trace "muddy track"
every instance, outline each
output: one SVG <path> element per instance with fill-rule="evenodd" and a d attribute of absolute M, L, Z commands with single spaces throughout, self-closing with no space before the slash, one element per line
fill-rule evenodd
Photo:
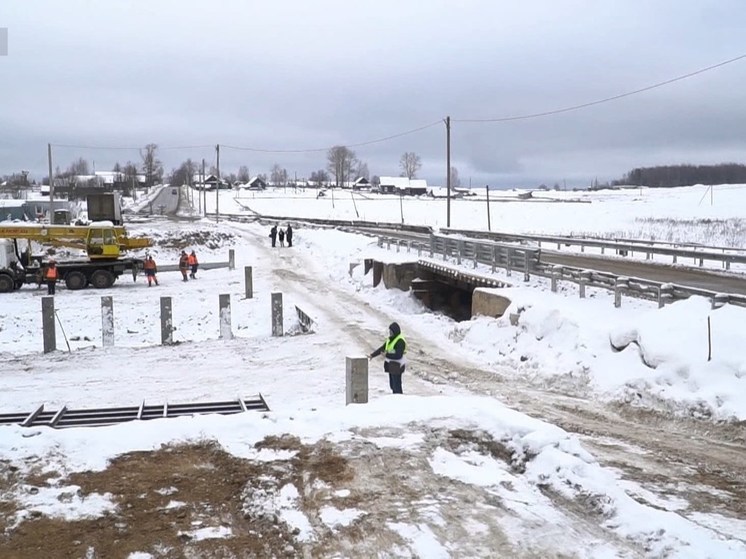
<path fill-rule="evenodd" d="M 746 458 L 746 423 L 722 423 L 675 417 L 669 414 L 646 410 L 628 403 L 604 403 L 590 395 L 579 395 L 576 389 L 569 394 L 537 388 L 525 380 L 517 379 L 508 362 L 503 369 L 487 369 L 475 364 L 456 361 L 448 354 L 448 348 L 427 342 L 427 332 L 417 332 L 418 324 L 401 319 L 403 330 L 416 334 L 419 347 L 409 356 L 411 374 L 433 387 L 494 397 L 510 407 L 558 426 L 577 435 L 602 464 L 619 469 L 624 479 L 634 481 L 661 498 L 680 498 L 690 503 L 687 512 L 715 512 L 729 517 L 742 518 L 746 517 L 746 473 L 742 467 Z M 292 291 L 308 300 L 325 319 L 338 325 L 353 346 L 370 347 L 370 339 L 377 339 L 391 316 L 370 306 L 345 288 L 312 273 L 318 267 L 309 254 L 293 250 L 278 254 L 273 272 L 284 291 Z M 266 247 L 266 239 L 245 229 L 236 229 L 242 237 Z M 374 331 L 363 324 L 380 323 L 381 327 Z"/>

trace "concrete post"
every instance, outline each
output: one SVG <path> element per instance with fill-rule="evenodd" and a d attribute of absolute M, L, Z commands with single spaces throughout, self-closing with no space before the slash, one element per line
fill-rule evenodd
<path fill-rule="evenodd" d="M 171 297 L 160 297 L 160 304 L 161 328 L 161 341 L 162 345 L 169 345 L 173 344 L 173 331 L 172 308 L 172 304 Z"/>
<path fill-rule="evenodd" d="M 397 240 L 396 243 L 396 252 L 399 253 L 400 251 L 400 246 L 402 241 L 401 240 Z"/>
<path fill-rule="evenodd" d="M 617 308 L 621 307 L 622 296 L 624 289 L 628 287 L 628 278 L 618 277 L 616 280 L 614 290 L 614 306 Z"/>
<path fill-rule="evenodd" d="M 229 255 L 228 266 L 229 270 L 234 270 L 235 268 L 235 250 L 233 249 L 229 249 Z"/>
<path fill-rule="evenodd" d="M 511 276 L 512 272 L 513 248 L 508 248 L 507 250 L 506 265 L 506 274 L 509 278 Z"/>
<path fill-rule="evenodd" d="M 530 262 L 529 255 L 527 251 L 524 251 L 524 282 L 528 282 L 530 279 Z"/>
<path fill-rule="evenodd" d="M 219 297 L 219 339 L 232 339 L 233 337 L 231 326 L 231 313 L 230 294 L 220 294 Z"/>
<path fill-rule="evenodd" d="M 457 264 L 460 265 L 461 263 L 462 258 L 464 251 L 464 243 L 463 239 L 458 241 L 458 245 Z"/>
<path fill-rule="evenodd" d="M 435 246 L 435 239 L 434 235 L 431 234 L 430 237 L 430 251 L 429 256 L 432 258 L 434 256 Z"/>
<path fill-rule="evenodd" d="M 42 315 L 43 341 L 44 353 L 48 353 L 56 350 L 55 308 L 53 296 L 42 297 Z"/>
<path fill-rule="evenodd" d="M 663 308 L 667 303 L 671 302 L 673 294 L 673 286 L 670 284 L 664 284 L 658 288 L 657 299 L 658 304 L 658 308 Z"/>
<path fill-rule="evenodd" d="M 479 249 L 479 245 L 476 243 L 474 243 L 474 255 L 473 268 L 477 268 L 478 263 Z"/>
<path fill-rule="evenodd" d="M 379 236 L 378 238 L 378 242 L 377 244 L 379 248 L 383 248 L 383 238 Z"/>
<path fill-rule="evenodd" d="M 114 327 L 113 304 L 113 297 L 109 296 L 101 296 L 102 320 L 102 343 L 103 347 L 107 347 L 114 346 Z"/>
<path fill-rule="evenodd" d="M 346 357 L 346 405 L 353 403 L 368 403 L 368 359 L 365 357 Z"/>
<path fill-rule="evenodd" d="M 711 302 L 711 309 L 714 310 L 718 309 L 725 305 L 729 303 L 729 295 L 727 294 L 717 293 L 712 297 Z"/>
<path fill-rule="evenodd" d="M 579 298 L 586 298 L 586 286 L 590 281 L 591 277 L 591 273 L 587 271 L 580 272 L 579 287 Z"/>
<path fill-rule="evenodd" d="M 283 308 L 282 293 L 271 293 L 271 304 L 272 326 L 272 336 L 283 336 L 284 332 L 283 325 Z"/>
<path fill-rule="evenodd" d="M 247 300 L 253 298 L 253 271 L 251 266 L 247 266 L 244 268 L 245 276 L 245 296 Z"/>
<path fill-rule="evenodd" d="M 562 266 L 554 266 L 552 271 L 551 282 L 551 291 L 556 293 L 558 286 L 558 282 L 562 274 Z"/>
<path fill-rule="evenodd" d="M 496 269 L 497 259 L 497 247 L 493 245 L 491 248 L 492 265 L 491 269 L 492 273 L 495 273 Z"/>

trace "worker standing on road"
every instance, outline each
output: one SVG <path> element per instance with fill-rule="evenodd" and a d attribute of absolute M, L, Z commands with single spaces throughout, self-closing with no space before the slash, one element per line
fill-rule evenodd
<path fill-rule="evenodd" d="M 191 269 L 190 278 L 196 279 L 196 273 L 198 269 L 198 262 L 195 251 L 193 249 L 188 257 L 188 264 Z"/>
<path fill-rule="evenodd" d="M 291 225 L 288 223 L 286 230 L 286 237 L 288 245 L 288 247 L 292 247 L 293 245 L 292 246 L 293 231 Z"/>
<path fill-rule="evenodd" d="M 389 374 L 390 388 L 394 394 L 402 394 L 402 374 L 405 372 L 406 362 L 405 354 L 407 349 L 406 345 L 406 341 L 402 335 L 400 327 L 395 321 L 389 326 L 387 339 L 384 341 L 383 345 L 368 355 L 369 360 L 385 352 L 384 371 Z"/>
<path fill-rule="evenodd" d="M 153 282 L 158 286 L 157 273 L 157 267 L 155 262 L 152 256 L 148 255 L 143 265 L 143 267 L 148 283 L 148 287 L 151 287 Z"/>
<path fill-rule="evenodd" d="M 277 226 L 273 225 L 270 231 L 269 237 L 271 238 L 271 246 L 274 247 L 276 246 L 277 230 Z"/>
<path fill-rule="evenodd" d="M 284 242 L 285 234 L 284 230 L 280 229 L 278 235 L 279 237 L 280 247 L 284 247 Z"/>
<path fill-rule="evenodd" d="M 49 260 L 48 265 L 44 273 L 44 279 L 47 285 L 48 291 L 48 295 L 55 295 L 55 290 L 56 284 L 58 277 L 58 270 L 56 266 L 56 262 L 53 260 Z"/>
<path fill-rule="evenodd" d="M 188 281 L 187 272 L 188 274 L 188 257 L 185 251 L 182 251 L 180 256 L 179 263 L 179 269 L 182 275 L 183 281 L 186 282 Z"/>

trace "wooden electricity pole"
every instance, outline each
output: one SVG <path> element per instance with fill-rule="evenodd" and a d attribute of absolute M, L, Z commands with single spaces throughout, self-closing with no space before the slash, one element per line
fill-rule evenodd
<path fill-rule="evenodd" d="M 488 231 L 491 231 L 491 222 L 490 211 L 489 190 L 489 185 L 486 185 L 487 210 Z"/>
<path fill-rule="evenodd" d="M 54 215 L 54 186 L 53 181 L 52 160 L 52 156 L 51 143 L 48 143 L 48 155 L 49 187 L 49 191 L 50 201 L 49 210 L 50 224 L 54 223 L 53 217 Z"/>
<path fill-rule="evenodd" d="M 451 228 L 450 227 L 451 219 L 451 178 L 450 167 L 451 169 L 450 160 L 450 118 L 448 115 L 445 120 L 446 127 L 447 153 L 447 227 Z"/>
<path fill-rule="evenodd" d="M 219 144 L 216 145 L 217 174 L 216 197 L 216 223 L 219 222 L 219 192 L 221 184 L 220 177 L 220 153 Z"/>

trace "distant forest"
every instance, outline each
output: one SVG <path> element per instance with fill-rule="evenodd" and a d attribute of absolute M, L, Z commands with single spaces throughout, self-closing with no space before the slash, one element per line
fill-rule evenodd
<path fill-rule="evenodd" d="M 667 187 L 688 186 L 696 184 L 746 184 L 746 165 L 733 163 L 724 163 L 716 165 L 677 165 L 636 168 L 625 175 L 622 179 L 613 181 L 611 185 L 630 185 L 656 187 Z"/>

